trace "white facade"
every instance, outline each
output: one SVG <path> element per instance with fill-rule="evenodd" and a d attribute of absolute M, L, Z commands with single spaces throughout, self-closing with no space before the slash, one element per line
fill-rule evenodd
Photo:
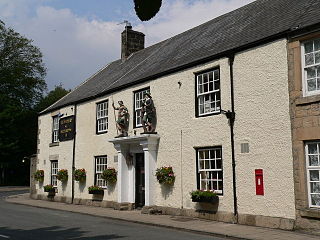
<path fill-rule="evenodd" d="M 118 202 L 135 202 L 134 184 L 135 166 L 126 163 L 126 154 L 130 153 L 134 159 L 135 153 L 144 153 L 145 165 L 145 204 L 183 209 L 196 209 L 200 207 L 191 201 L 190 192 L 197 189 L 197 169 L 196 148 L 221 146 L 223 166 L 223 194 L 219 196 L 218 213 L 233 213 L 233 187 L 230 127 L 224 113 L 201 117 L 195 117 L 195 73 L 212 68 L 219 67 L 220 71 L 221 97 L 221 108 L 226 111 L 231 109 L 230 75 L 228 58 L 222 58 L 208 63 L 164 76 L 93 100 L 62 108 L 56 112 L 39 115 L 39 148 L 37 169 L 43 169 L 45 173 L 44 184 L 50 184 L 50 160 L 58 160 L 59 168 L 69 169 L 69 181 L 63 186 L 59 181 L 57 196 L 72 197 L 71 180 L 73 152 L 73 140 L 62 142 L 57 146 L 49 146 L 52 142 L 52 117 L 58 113 L 70 116 L 76 113 L 75 168 L 86 168 L 87 178 L 84 184 L 74 183 L 74 197 L 78 199 L 92 199 L 92 195 L 88 194 L 88 187 L 94 184 L 95 156 L 107 156 L 109 167 L 115 167 L 118 172 L 118 180 L 116 185 L 105 190 L 103 200 Z M 246 214 L 291 219 L 295 218 L 291 132 L 289 110 L 287 55 L 287 40 L 282 39 L 235 54 L 234 65 L 234 89 L 236 118 L 234 131 L 235 143 L 236 178 L 239 215 Z M 133 128 L 133 91 L 149 87 L 157 110 L 157 135 L 150 136 L 140 135 L 142 128 Z M 116 134 L 115 117 L 111 104 L 120 100 L 123 101 L 130 113 L 129 139 L 114 138 Z M 96 103 L 109 100 L 108 117 L 108 133 L 96 134 Z M 160 185 L 154 176 L 156 168 L 169 165 L 173 167 L 176 178 L 174 185 L 170 187 Z M 254 169 L 264 169 L 264 196 L 256 196 Z M 241 153 L 241 143 L 249 143 L 249 153 Z M 43 188 L 38 185 L 38 194 L 43 194 Z"/>

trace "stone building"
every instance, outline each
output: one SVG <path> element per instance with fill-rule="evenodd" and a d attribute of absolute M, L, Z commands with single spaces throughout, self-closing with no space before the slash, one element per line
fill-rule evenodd
<path fill-rule="evenodd" d="M 37 183 L 33 198 L 48 199 L 42 185 L 53 184 L 56 190 L 54 201 L 63 201 L 76 204 L 91 204 L 122 209 L 143 208 L 143 212 L 151 208 L 166 214 L 178 214 L 236 223 L 285 229 L 302 228 L 319 228 L 320 190 L 320 162 L 319 94 L 320 84 L 320 15 L 320 2 L 312 0 L 258 0 L 254 2 L 152 46 L 144 48 L 144 34 L 133 30 L 128 25 L 122 33 L 122 47 L 121 58 L 107 65 L 66 96 L 39 114 L 39 128 L 37 160 L 37 170 L 44 170 L 45 175 L 43 183 Z M 156 110 L 156 133 L 142 135 L 142 101 L 147 91 L 151 94 Z M 115 138 L 118 134 L 115 119 L 117 115 L 111 106 L 121 100 L 129 111 L 128 136 Z M 190 192 L 197 189 L 215 190 L 220 198 L 218 204 L 191 202 Z M 176 180 L 173 185 L 159 184 L 155 176 L 155 170 L 163 166 L 172 166 Z M 112 166 L 117 172 L 117 183 L 107 184 L 101 177 L 102 170 Z M 76 182 L 73 175 L 74 169 L 86 169 L 86 182 Z M 103 188 L 103 195 L 90 195 L 87 188 L 92 185 L 98 185 Z M 57 181 L 58 169 L 68 169 L 69 176 L 66 182 Z M 308 165 L 310 158 L 313 164 Z"/>

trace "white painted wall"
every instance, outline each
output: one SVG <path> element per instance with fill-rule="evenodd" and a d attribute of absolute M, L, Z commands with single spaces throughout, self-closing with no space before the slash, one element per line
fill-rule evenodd
<path fill-rule="evenodd" d="M 196 189 L 196 152 L 194 147 L 215 146 L 222 146 L 224 175 L 224 195 L 220 198 L 219 211 L 233 212 L 232 172 L 230 138 L 230 131 L 227 118 L 223 114 L 197 118 L 195 116 L 195 72 L 218 66 L 220 67 L 222 109 L 227 110 L 231 109 L 230 102 L 230 84 L 228 58 L 223 58 L 203 65 L 172 74 L 114 93 L 112 97 L 107 96 L 88 102 L 79 104 L 77 110 L 76 168 L 85 168 L 87 172 L 87 180 L 85 186 L 81 188 L 75 183 L 75 198 L 91 198 L 86 188 L 94 184 L 94 156 L 103 155 L 108 155 L 108 166 L 117 168 L 117 163 L 113 161 L 118 152 L 108 140 L 116 137 L 116 130 L 113 110 L 111 106 L 112 101 L 123 100 L 131 113 L 129 135 L 133 135 L 133 91 L 146 87 L 150 87 L 156 108 L 158 117 L 157 132 L 161 136 L 159 146 L 157 162 L 158 167 L 169 165 L 173 167 L 176 177 L 175 185 L 171 188 L 164 187 L 157 183 L 155 205 L 174 207 L 194 208 L 195 204 L 191 202 L 189 192 Z M 291 141 L 287 78 L 286 40 L 281 40 L 236 55 L 234 66 L 236 115 L 235 133 L 239 208 L 239 213 L 257 214 L 261 215 L 294 218 L 294 207 Z M 43 164 L 50 154 L 59 154 L 59 165 L 71 168 L 72 154 L 72 141 L 61 142 L 59 147 L 48 148 L 51 138 L 51 127 L 52 121 L 50 113 L 38 117 L 41 121 L 40 145 L 39 164 L 38 169 L 44 169 L 47 174 L 49 170 L 49 164 Z M 96 135 L 95 119 L 96 115 L 96 103 L 109 98 L 109 132 L 101 135 Z M 263 168 L 265 172 L 265 196 L 255 196 L 254 175 L 254 168 Z M 105 191 L 104 200 L 117 201 L 117 187 Z M 248 141 L 250 145 L 250 154 L 240 154 L 240 144 L 244 141 Z M 70 111 L 70 107 L 59 110 L 63 113 Z M 69 181 L 66 191 L 70 190 L 71 183 Z M 141 133 L 143 128 L 138 128 L 137 134 Z M 49 178 L 46 173 L 45 185 Z M 179 80 L 182 84 L 179 89 Z"/>

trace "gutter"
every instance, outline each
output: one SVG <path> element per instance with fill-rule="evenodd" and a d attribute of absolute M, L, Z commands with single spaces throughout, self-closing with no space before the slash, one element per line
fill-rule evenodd
<path fill-rule="evenodd" d="M 235 112 L 234 101 L 234 78 L 233 69 L 234 59 L 235 55 L 233 53 L 229 58 L 230 78 L 230 86 L 231 94 L 230 92 L 231 104 L 231 112 L 227 113 L 226 115 L 229 120 L 230 132 L 231 145 L 232 155 L 232 164 L 233 184 L 234 211 L 234 215 L 236 218 L 236 223 L 238 223 L 238 210 L 237 201 L 236 180 L 236 169 L 235 154 L 234 133 Z"/>
<path fill-rule="evenodd" d="M 74 115 L 75 119 L 74 124 L 75 133 L 74 134 L 72 156 L 72 192 L 71 201 L 72 205 L 74 201 L 74 189 L 75 181 L 74 177 L 75 167 L 75 153 L 76 139 L 77 127 L 76 129 L 77 108 L 77 104 L 75 104 L 74 107 Z"/>

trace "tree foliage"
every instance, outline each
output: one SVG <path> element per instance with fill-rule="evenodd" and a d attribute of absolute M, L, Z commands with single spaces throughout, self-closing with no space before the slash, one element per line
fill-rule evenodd
<path fill-rule="evenodd" d="M 154 17 L 159 11 L 162 4 L 162 0 L 134 0 L 135 8 L 136 13 L 140 20 L 143 21 L 147 21 Z"/>
<path fill-rule="evenodd" d="M 62 87 L 62 85 L 57 85 L 59 86 L 55 86 L 55 89 L 49 92 L 46 96 L 41 99 L 36 107 L 36 111 L 40 112 L 44 110 L 57 101 L 63 97 L 71 91 L 72 90 L 67 90 Z"/>
<path fill-rule="evenodd" d="M 21 161 L 24 157 L 36 153 L 37 119 L 37 115 L 34 109 L 42 97 L 43 93 L 46 88 L 46 84 L 44 79 L 46 75 L 46 69 L 42 60 L 42 54 L 38 48 L 32 44 L 32 40 L 30 40 L 11 29 L 6 27 L 4 23 L 0 20 L 0 177 L 4 174 L 11 176 L 10 184 L 15 184 L 15 180 L 19 179 L 19 175 L 23 175 Z M 0 178 L 1 185 L 4 178 Z"/>

